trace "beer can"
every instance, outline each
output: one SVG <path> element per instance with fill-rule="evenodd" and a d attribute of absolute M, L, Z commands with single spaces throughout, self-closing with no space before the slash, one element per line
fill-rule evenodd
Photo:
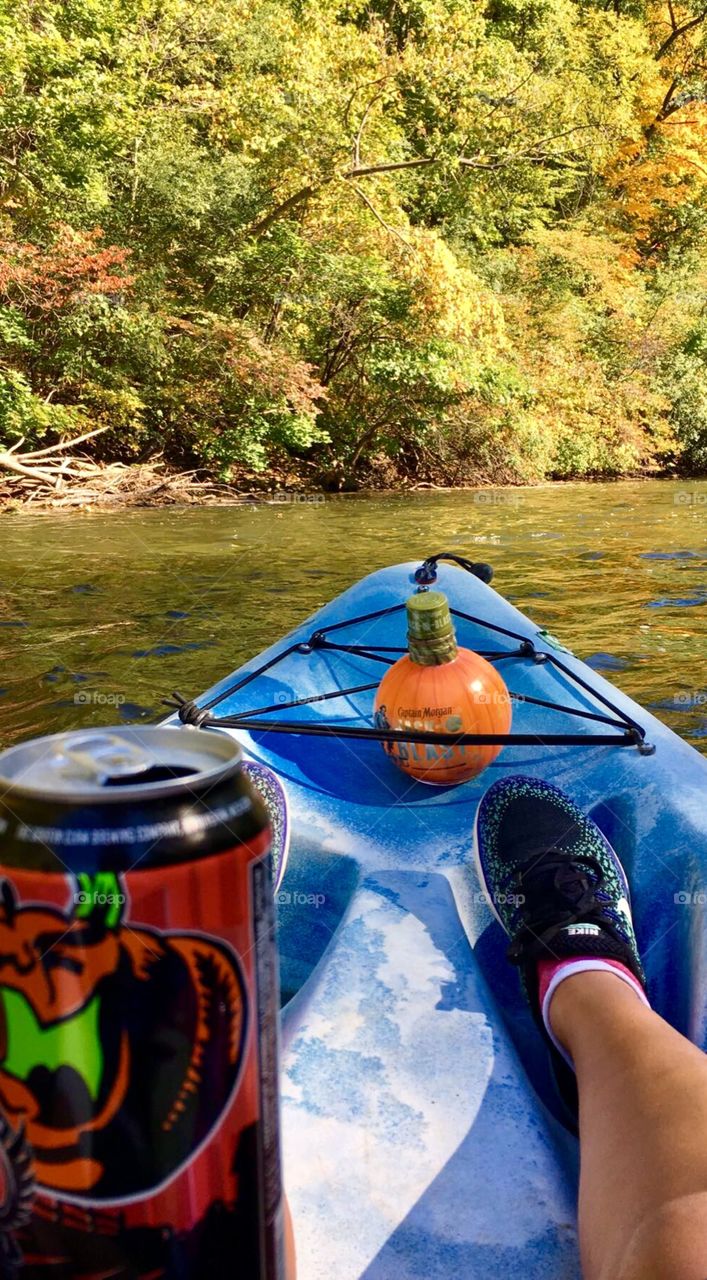
<path fill-rule="evenodd" d="M 279 989 L 266 809 L 242 771 L 238 743 L 221 731 L 156 726 L 95 729 L 51 735 L 12 748 L 0 755 L 0 1275 L 24 1280 L 145 1279 L 156 1280 L 281 1280 L 284 1275 L 278 1067 Z"/>

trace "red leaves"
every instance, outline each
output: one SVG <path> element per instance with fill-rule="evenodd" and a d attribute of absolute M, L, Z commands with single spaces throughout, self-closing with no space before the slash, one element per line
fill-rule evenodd
<path fill-rule="evenodd" d="M 315 412 L 326 392 L 314 375 L 309 364 L 291 355 L 284 349 L 266 345 L 255 333 L 241 334 L 234 325 L 223 323 L 214 326 L 214 337 L 224 343 L 223 363 L 244 387 L 252 387 L 266 397 L 276 401 L 283 397 L 295 412 L 307 415 Z"/>
<path fill-rule="evenodd" d="M 237 321 L 227 321 L 214 314 L 202 313 L 199 323 L 175 316 L 166 317 L 171 332 L 192 340 L 186 362 L 191 386 L 189 397 L 192 404 L 201 397 L 216 406 L 228 384 L 241 389 L 244 396 L 273 408 L 287 404 L 291 411 L 308 416 L 315 415 L 326 393 L 309 364 L 281 347 L 269 346 L 246 325 Z"/>
<path fill-rule="evenodd" d="M 13 302 L 27 313 L 57 314 L 90 296 L 123 293 L 132 285 L 134 278 L 121 271 L 131 251 L 114 246 L 100 247 L 104 232 L 99 227 L 84 233 L 60 223 L 54 240 L 49 247 L 0 239 L 0 298 Z"/>

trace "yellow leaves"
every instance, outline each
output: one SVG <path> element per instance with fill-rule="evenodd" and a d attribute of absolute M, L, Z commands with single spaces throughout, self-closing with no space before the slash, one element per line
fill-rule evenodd
<path fill-rule="evenodd" d="M 631 269 L 622 246 L 609 240 L 606 235 L 590 233 L 576 226 L 570 230 L 558 228 L 538 230 L 533 236 L 534 243 L 543 253 L 551 255 L 578 269 L 590 278 L 594 288 L 600 292 L 608 305 L 618 305 L 619 298 L 623 297 L 626 289 L 631 286 Z"/>
<path fill-rule="evenodd" d="M 621 143 L 606 171 L 607 175 L 611 180 L 612 176 L 616 182 L 620 181 L 620 174 L 626 166 L 636 161 L 642 153 L 645 145 L 644 139 L 640 137 L 636 139 L 625 140 Z"/>
<path fill-rule="evenodd" d="M 534 416 L 542 437 L 551 444 L 551 454 L 546 469 L 558 477 L 595 472 L 628 470 L 646 464 L 662 449 L 667 449 L 672 438 L 667 423 L 667 405 L 642 378 L 615 383 L 607 381 L 597 360 L 574 356 L 569 377 L 567 361 L 540 359 L 536 371 L 543 391 L 534 408 Z M 645 431 L 650 423 L 650 435 Z"/>
<path fill-rule="evenodd" d="M 634 249 L 626 247 L 619 250 L 617 261 L 624 269 L 631 270 L 640 264 L 640 254 Z"/>
<path fill-rule="evenodd" d="M 679 208 L 700 203 L 707 194 L 707 108 L 701 99 L 704 95 L 704 23 L 696 9 L 676 0 L 650 0 L 647 12 L 647 28 L 653 51 L 653 77 L 642 85 L 635 127 L 624 138 L 605 168 L 605 177 L 616 198 L 618 217 L 632 227 L 637 244 L 654 243 L 654 229 L 664 223 L 665 212 L 674 210 L 676 224 L 680 222 Z"/>
<path fill-rule="evenodd" d="M 414 286 L 416 294 L 415 308 L 419 319 L 434 336 L 461 344 L 473 343 L 478 355 L 482 350 L 499 352 L 506 347 L 505 329 L 502 309 L 498 300 L 471 270 L 461 264 L 449 246 L 433 230 L 417 228 L 408 233 L 414 251 L 401 259 L 401 273 Z"/>
<path fill-rule="evenodd" d="M 670 405 L 661 389 L 657 370 L 691 323 L 684 292 L 676 291 L 675 281 L 644 271 L 636 250 L 584 226 L 538 231 L 531 246 L 512 252 L 518 270 L 505 272 L 513 287 L 502 300 L 517 377 L 524 377 L 530 392 L 522 409 L 515 406 L 504 451 L 518 450 L 528 478 L 529 457 L 537 463 L 539 474 L 564 476 L 610 472 L 648 466 L 676 445 L 669 421 Z"/>
<path fill-rule="evenodd" d="M 639 148 L 636 144 L 625 147 L 607 174 L 607 178 L 615 190 L 620 214 L 632 224 L 636 240 L 642 242 L 649 239 L 654 225 L 664 209 L 678 209 L 685 204 L 698 202 L 707 192 L 707 113 L 702 109 L 693 113 L 690 122 L 684 124 L 674 115 L 667 121 L 657 123 Z"/>

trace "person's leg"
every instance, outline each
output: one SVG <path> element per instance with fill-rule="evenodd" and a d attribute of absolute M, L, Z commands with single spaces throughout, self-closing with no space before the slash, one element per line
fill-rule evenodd
<path fill-rule="evenodd" d="M 560 789 L 536 779 L 513 775 L 497 781 L 482 798 L 476 817 L 474 847 L 477 872 L 492 910 L 509 937 L 508 957 L 518 966 L 526 996 L 550 1050 L 558 1088 L 569 1110 L 580 1115 L 580 1241 L 585 1280 L 707 1280 L 707 1057 L 647 1007 L 644 976 L 633 927 L 628 881 L 617 855 L 599 828 Z"/>
<path fill-rule="evenodd" d="M 581 1255 L 585 1280 L 707 1280 L 707 1057 L 639 1000 L 629 986 L 607 972 L 588 972 L 564 979 L 553 995 L 549 1014 L 553 1032 L 572 1055 L 578 1081 L 581 1177 L 579 1214 Z"/>
<path fill-rule="evenodd" d="M 292 1219 L 288 1201 L 285 1196 L 283 1208 L 284 1208 L 284 1243 L 285 1265 L 285 1274 L 286 1280 L 296 1280 L 297 1269 L 295 1240 Z"/>

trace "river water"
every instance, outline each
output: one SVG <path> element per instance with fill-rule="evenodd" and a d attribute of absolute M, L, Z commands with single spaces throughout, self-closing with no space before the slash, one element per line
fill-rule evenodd
<path fill-rule="evenodd" d="M 496 588 L 591 664 L 707 753 L 707 481 L 651 481 L 302 500 L 282 493 L 276 501 L 239 507 L 0 517 L 0 747 L 26 737 L 70 727 L 152 719 L 160 713 L 160 699 L 175 688 L 193 696 L 248 659 L 362 575 L 388 564 L 451 549 L 494 564 Z"/>

